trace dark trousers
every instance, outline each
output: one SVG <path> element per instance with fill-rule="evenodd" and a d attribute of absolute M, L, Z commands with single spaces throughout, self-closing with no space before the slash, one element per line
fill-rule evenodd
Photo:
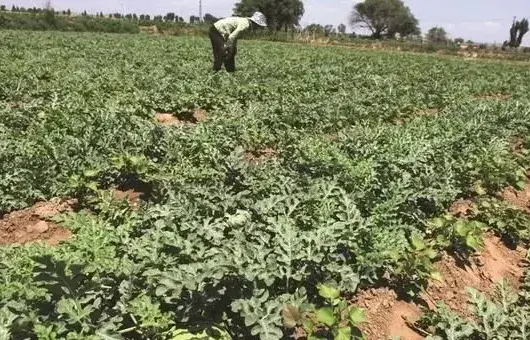
<path fill-rule="evenodd" d="M 237 47 L 235 43 L 231 51 L 226 52 L 224 48 L 225 41 L 222 35 L 218 32 L 216 28 L 212 25 L 210 29 L 209 34 L 212 46 L 214 61 L 213 69 L 215 72 L 219 71 L 224 63 L 225 67 L 228 72 L 235 72 L 235 56 L 237 53 Z"/>

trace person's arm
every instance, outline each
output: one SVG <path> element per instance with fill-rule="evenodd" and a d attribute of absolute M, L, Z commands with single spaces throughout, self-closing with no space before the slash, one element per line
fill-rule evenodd
<path fill-rule="evenodd" d="M 240 34 L 246 30 L 250 27 L 250 23 L 246 19 L 240 22 L 239 22 L 235 30 L 228 36 L 227 43 L 228 46 L 232 46 L 237 39 L 239 38 Z"/>

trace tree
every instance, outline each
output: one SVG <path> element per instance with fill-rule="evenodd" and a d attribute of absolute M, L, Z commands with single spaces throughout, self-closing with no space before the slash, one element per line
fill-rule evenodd
<path fill-rule="evenodd" d="M 17 10 L 17 8 L 13 5 L 11 9 L 11 12 L 16 12 Z"/>
<path fill-rule="evenodd" d="M 464 43 L 464 39 L 462 38 L 457 38 L 453 40 L 455 41 L 454 42 L 457 44 L 459 44 L 459 45 Z"/>
<path fill-rule="evenodd" d="M 319 24 L 311 24 L 307 26 L 306 26 L 304 30 L 306 32 L 313 34 L 324 34 L 325 32 L 325 27 Z"/>
<path fill-rule="evenodd" d="M 431 28 L 428 32 L 426 37 L 429 42 L 438 43 L 443 43 L 447 42 L 448 38 L 447 37 L 447 33 L 444 28 L 436 26 Z"/>
<path fill-rule="evenodd" d="M 206 13 L 203 17 L 203 21 L 206 23 L 213 23 L 217 21 L 219 19 L 214 16 L 208 13 Z"/>
<path fill-rule="evenodd" d="M 384 36 L 392 38 L 398 33 L 403 37 L 413 35 L 420 34 L 419 24 L 418 21 L 407 6 L 405 6 L 402 0 L 367 0 L 355 4 L 350 17 L 350 25 L 355 28 L 359 27 L 370 30 L 373 38 L 378 39 Z"/>
<path fill-rule="evenodd" d="M 529 32 L 529 21 L 525 18 L 520 21 L 516 21 L 514 17 L 512 25 L 510 29 L 510 40 L 504 42 L 503 46 L 505 47 L 507 46 L 515 48 L 519 47 L 525 34 Z"/>
<path fill-rule="evenodd" d="M 337 29 L 340 34 L 345 34 L 346 30 L 346 26 L 345 25 L 341 23 L 342 24 L 338 25 Z"/>
<path fill-rule="evenodd" d="M 197 16 L 191 15 L 193 16 L 190 16 L 189 20 L 190 24 L 200 23 L 198 22 L 200 22 L 200 18 Z"/>
<path fill-rule="evenodd" d="M 328 36 L 333 33 L 334 33 L 334 29 L 333 25 L 329 25 L 329 24 L 324 26 L 324 32 L 326 36 Z"/>
<path fill-rule="evenodd" d="M 150 21 L 151 19 L 150 20 L 150 15 L 148 14 L 145 15 L 145 20 Z"/>
<path fill-rule="evenodd" d="M 235 4 L 234 11 L 234 15 L 250 17 L 256 10 L 261 12 L 265 15 L 269 27 L 276 30 L 287 30 L 299 25 L 300 20 L 304 13 L 304 6 L 302 0 L 241 0 Z"/>
<path fill-rule="evenodd" d="M 154 17 L 154 21 L 159 22 L 163 21 L 163 17 L 160 15 L 158 15 Z"/>
<path fill-rule="evenodd" d="M 6 6 L 4 5 L 0 5 L 0 11 L 5 11 L 6 10 Z"/>
<path fill-rule="evenodd" d="M 175 13 L 171 12 L 169 12 L 169 14 L 168 12 L 164 18 L 164 21 L 171 22 L 175 21 Z"/>
<path fill-rule="evenodd" d="M 71 10 L 69 9 L 67 9 L 66 14 L 68 16 L 72 15 L 71 14 Z"/>

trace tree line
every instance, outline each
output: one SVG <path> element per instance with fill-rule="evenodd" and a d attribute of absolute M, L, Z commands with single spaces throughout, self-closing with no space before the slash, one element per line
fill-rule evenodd
<path fill-rule="evenodd" d="M 98 18 L 124 19 L 142 21 L 169 22 L 185 22 L 185 18 L 173 12 L 169 12 L 165 15 L 156 15 L 152 16 L 149 14 L 142 14 L 130 13 L 126 14 L 118 13 L 112 13 L 104 14 L 103 12 L 99 12 L 92 15 L 89 15 L 86 10 L 78 14 L 81 16 L 94 16 Z M 30 8 L 20 7 L 13 5 L 9 11 L 13 13 L 25 13 L 42 14 L 48 11 L 53 11 L 55 15 L 72 16 L 76 15 L 69 9 L 60 11 L 56 11 L 52 9 L 40 8 L 34 7 Z M 206 12 L 202 19 L 195 15 L 190 16 L 188 23 L 197 23 L 201 22 L 209 23 L 217 21 L 218 18 Z M 7 7 L 4 5 L 0 5 L 0 11 L 7 11 Z"/>
<path fill-rule="evenodd" d="M 368 33 L 368 37 L 374 39 L 422 39 L 422 33 L 419 25 L 419 21 L 414 15 L 409 7 L 401 0 L 366 0 L 354 4 L 349 17 L 349 24 L 354 30 L 361 29 Z M 346 26 L 342 23 L 336 26 L 330 25 L 311 24 L 304 28 L 300 27 L 300 22 L 305 12 L 303 0 L 239 0 L 234 5 L 233 14 L 239 16 L 250 16 L 256 11 L 262 12 L 266 17 L 271 31 L 302 31 L 325 35 L 346 35 Z M 110 13 L 106 15 L 100 12 L 90 16 L 85 11 L 80 14 L 81 17 L 95 17 L 101 19 L 124 19 L 137 22 L 141 25 L 157 25 L 162 23 L 173 24 L 210 24 L 219 19 L 211 14 L 205 14 L 203 18 L 192 15 L 187 21 L 176 13 L 170 12 L 165 15 L 131 14 Z M 520 46 L 525 35 L 529 30 L 529 24 L 527 19 L 515 20 L 509 30 L 509 39 L 503 43 L 504 48 L 516 48 Z M 460 38 L 451 40 L 443 27 L 433 27 L 426 32 L 425 37 L 429 42 L 438 44 L 457 43 L 464 43 L 464 39 Z M 52 10 L 54 15 L 70 17 L 74 15 L 71 10 L 55 11 L 49 6 L 44 9 L 34 7 L 27 8 L 12 6 L 11 12 L 38 14 L 47 13 L 50 20 Z M 7 11 L 6 6 L 0 5 L 0 11 Z M 2 27 L 2 19 L 0 19 L 0 27 Z"/>

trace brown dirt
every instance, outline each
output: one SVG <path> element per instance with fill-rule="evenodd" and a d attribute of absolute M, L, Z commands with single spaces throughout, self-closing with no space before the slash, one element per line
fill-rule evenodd
<path fill-rule="evenodd" d="M 124 200 L 128 201 L 131 206 L 135 208 L 139 207 L 140 203 L 141 197 L 145 195 L 145 193 L 140 191 L 136 191 L 135 189 L 125 189 L 123 190 L 115 188 L 112 192 L 114 199 L 119 200 Z"/>
<path fill-rule="evenodd" d="M 261 162 L 271 158 L 275 157 L 277 153 L 275 149 L 269 148 L 266 148 L 255 151 L 251 151 L 244 153 L 244 157 L 247 162 L 254 163 Z"/>
<path fill-rule="evenodd" d="M 338 140 L 339 138 L 338 134 L 328 134 L 325 136 L 326 140 L 333 142 Z"/>
<path fill-rule="evenodd" d="M 365 313 L 367 322 L 363 323 L 360 327 L 367 340 L 372 340 L 387 339 L 392 336 L 398 336 L 408 340 L 419 340 L 424 338 L 407 325 L 416 322 L 421 315 L 421 309 L 415 304 L 399 300 L 395 292 L 388 288 L 378 288 L 361 292 L 357 297 L 355 305 L 365 309 Z"/>
<path fill-rule="evenodd" d="M 443 282 L 434 281 L 429 285 L 425 299 L 430 307 L 434 308 L 433 301 L 440 301 L 445 303 L 449 307 L 464 317 L 470 318 L 472 315 L 469 309 L 467 287 L 472 287 L 487 294 L 491 293 L 496 283 L 503 278 L 507 279 L 516 290 L 519 287 L 520 281 L 524 273 L 522 266 L 525 256 L 525 250 L 519 246 L 516 250 L 511 250 L 506 247 L 499 238 L 489 235 L 484 238 L 484 249 L 473 260 L 468 263 L 464 263 L 452 257 L 447 255 L 440 261 L 435 264 L 436 268 L 442 274 Z"/>
<path fill-rule="evenodd" d="M 155 117 L 158 123 L 169 126 L 178 125 L 182 124 L 182 122 L 175 116 L 171 113 L 156 113 Z"/>
<path fill-rule="evenodd" d="M 396 125 L 400 126 L 406 123 L 416 116 L 425 117 L 433 116 L 437 115 L 440 111 L 439 109 L 435 108 L 431 108 L 427 109 L 419 109 L 414 111 L 413 113 L 402 115 L 398 117 L 392 119 L 392 123 Z"/>
<path fill-rule="evenodd" d="M 204 121 L 207 119 L 207 111 L 203 109 L 196 109 L 196 110 L 182 114 L 177 117 L 174 113 L 156 113 L 155 118 L 158 123 L 169 126 L 182 125 L 186 123 L 196 124 L 196 123 Z"/>
<path fill-rule="evenodd" d="M 207 111 L 203 109 L 196 109 L 192 115 L 196 122 L 198 122 L 205 121 L 207 116 Z"/>
<path fill-rule="evenodd" d="M 436 302 L 442 302 L 450 308 L 464 317 L 471 318 L 472 314 L 469 308 L 467 287 L 471 287 L 488 294 L 492 293 L 495 283 L 505 277 L 514 288 L 518 288 L 524 271 L 522 267 L 526 251 L 520 247 L 515 250 L 508 249 L 499 238 L 489 235 L 484 238 L 485 248 L 469 263 L 464 263 L 446 254 L 435 266 L 442 276 L 442 282 L 431 280 L 426 293 L 422 293 L 420 297 L 429 308 L 436 309 Z M 399 336 L 403 339 L 417 340 L 425 338 L 412 325 L 421 317 L 421 309 L 417 303 L 400 300 L 395 292 L 388 288 L 379 288 L 360 292 L 355 299 L 354 304 L 365 309 L 367 322 L 360 327 L 368 340 L 388 339 L 393 336 Z"/>
<path fill-rule="evenodd" d="M 473 211 L 473 206 L 474 202 L 472 200 L 464 199 L 460 199 L 456 201 L 450 206 L 449 211 L 453 216 L 458 217 L 466 217 L 470 215 Z"/>
<path fill-rule="evenodd" d="M 510 151 L 515 154 L 517 154 L 521 153 L 524 149 L 525 138 L 517 137 L 513 139 L 510 144 Z"/>
<path fill-rule="evenodd" d="M 406 121 L 402 118 L 396 118 L 392 121 L 395 125 L 399 125 L 399 126 L 404 124 L 405 122 Z"/>
<path fill-rule="evenodd" d="M 513 205 L 517 208 L 527 213 L 530 213 L 530 182 L 527 182 L 522 190 L 518 190 L 513 187 L 509 186 L 504 191 L 500 193 L 500 197 L 504 200 Z"/>
<path fill-rule="evenodd" d="M 430 109 L 425 109 L 419 110 L 413 113 L 416 115 L 421 116 L 434 116 L 438 114 L 439 113 L 439 109 L 435 108 L 428 108 Z"/>
<path fill-rule="evenodd" d="M 40 202 L 29 208 L 22 210 L 13 212 L 3 217 L 0 221 L 0 245 L 17 244 L 23 244 L 31 242 L 44 242 L 50 245 L 56 245 L 63 241 L 70 239 L 73 235 L 70 231 L 50 221 L 51 218 L 61 213 L 71 211 L 76 200 L 64 201 L 58 198 L 45 202 Z"/>
<path fill-rule="evenodd" d="M 477 99 L 490 100 L 507 100 L 511 98 L 511 95 L 503 93 L 490 93 L 486 94 L 481 94 L 473 96 Z"/>

